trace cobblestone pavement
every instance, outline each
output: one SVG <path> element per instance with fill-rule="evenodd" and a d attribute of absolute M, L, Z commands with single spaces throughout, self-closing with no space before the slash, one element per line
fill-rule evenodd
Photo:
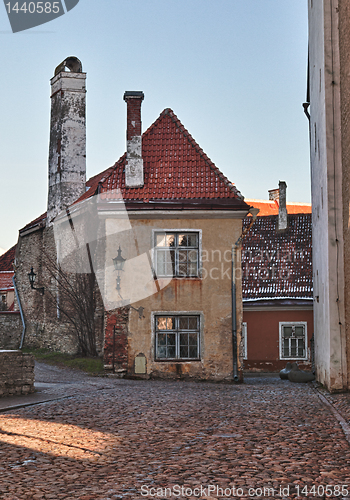
<path fill-rule="evenodd" d="M 350 498 L 350 448 L 343 431 L 330 408 L 322 402 L 313 385 L 293 384 L 273 376 L 247 377 L 243 385 L 218 384 L 177 381 L 137 381 L 90 377 L 76 372 L 38 365 L 37 380 L 47 395 L 67 398 L 0 413 L 0 498 L 6 500 L 49 499 L 112 500 L 152 498 L 208 499 L 291 498 L 314 498 Z M 338 398 L 345 405 L 346 396 Z"/>

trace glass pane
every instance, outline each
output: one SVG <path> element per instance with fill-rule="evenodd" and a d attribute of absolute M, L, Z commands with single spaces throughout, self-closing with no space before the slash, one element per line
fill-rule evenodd
<path fill-rule="evenodd" d="M 197 346 L 197 334 L 192 334 L 194 333 L 190 334 L 189 335 L 189 345 L 192 346 Z"/>
<path fill-rule="evenodd" d="M 166 358 L 166 347 L 164 346 L 158 346 L 157 353 L 157 357 L 160 358 Z"/>
<path fill-rule="evenodd" d="M 164 232 L 163 234 L 157 234 L 156 237 L 156 246 L 165 246 L 165 240 L 166 236 Z"/>
<path fill-rule="evenodd" d="M 176 342 L 175 334 L 167 334 L 167 342 L 168 346 L 175 346 Z"/>
<path fill-rule="evenodd" d="M 171 330 L 175 329 L 175 318 L 173 317 L 158 317 L 157 320 L 157 329 L 160 330 Z"/>
<path fill-rule="evenodd" d="M 178 253 L 178 259 L 180 263 L 186 263 L 188 258 L 188 251 L 186 250 L 179 250 Z"/>
<path fill-rule="evenodd" d="M 183 358 L 187 358 L 189 357 L 188 352 L 188 347 L 187 345 L 185 346 L 180 346 L 180 357 Z"/>
<path fill-rule="evenodd" d="M 295 336 L 299 337 L 303 337 L 304 335 L 304 327 L 302 326 L 296 326 L 295 329 Z"/>
<path fill-rule="evenodd" d="M 181 246 L 187 246 L 187 236 L 188 235 L 180 234 L 178 236 L 178 245 Z"/>
<path fill-rule="evenodd" d="M 188 246 L 197 247 L 198 245 L 198 235 L 194 233 L 195 234 L 188 234 L 187 236 Z"/>
<path fill-rule="evenodd" d="M 189 329 L 197 329 L 198 325 L 197 318 L 195 317 L 189 317 Z"/>
<path fill-rule="evenodd" d="M 157 329 L 160 330 L 165 330 L 166 328 L 166 324 L 167 318 L 165 317 L 158 317 L 157 320 Z"/>
<path fill-rule="evenodd" d="M 289 357 L 289 341 L 286 339 L 284 339 L 283 344 L 283 353 L 284 357 Z"/>
<path fill-rule="evenodd" d="M 188 276 L 187 268 L 187 264 L 186 263 L 184 264 L 179 264 L 178 276 L 180 276 L 184 277 Z"/>
<path fill-rule="evenodd" d="M 173 234 L 167 234 L 166 237 L 166 246 L 173 247 L 175 246 L 175 235 Z"/>
<path fill-rule="evenodd" d="M 188 334 L 186 333 L 181 333 L 180 336 L 180 345 L 185 346 L 183 345 L 188 345 Z"/>
<path fill-rule="evenodd" d="M 198 251 L 196 250 L 190 250 L 188 253 L 188 258 L 189 262 L 196 263 L 197 263 L 198 257 Z"/>
<path fill-rule="evenodd" d="M 298 347 L 298 357 L 305 357 L 305 353 L 303 348 L 302 347 Z"/>
<path fill-rule="evenodd" d="M 189 357 L 192 358 L 197 358 L 198 356 L 197 346 L 190 346 L 189 349 Z"/>
<path fill-rule="evenodd" d="M 176 354 L 175 353 L 175 346 L 168 346 L 167 349 L 167 358 L 175 358 Z"/>
<path fill-rule="evenodd" d="M 284 333 L 284 337 L 286 338 L 290 338 L 292 335 L 292 327 L 290 327 L 284 326 L 283 329 Z"/>
<path fill-rule="evenodd" d="M 179 320 L 179 328 L 182 329 L 188 329 L 188 322 L 189 318 L 187 317 L 180 317 Z"/>
<path fill-rule="evenodd" d="M 166 345 L 166 334 L 158 334 L 158 346 L 162 346 Z"/>

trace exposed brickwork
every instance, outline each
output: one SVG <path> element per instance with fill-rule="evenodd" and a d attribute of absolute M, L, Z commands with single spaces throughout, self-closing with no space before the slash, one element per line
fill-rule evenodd
<path fill-rule="evenodd" d="M 11 395 L 17 395 L 26 394 L 34 392 L 34 360 L 33 356 L 24 353 L 20 351 L 0 350 L 0 397 Z"/>
<path fill-rule="evenodd" d="M 22 331 L 22 324 L 19 312 L 9 312 L 0 312 L 0 349 L 18 349 L 20 342 L 21 335 Z"/>
<path fill-rule="evenodd" d="M 129 308 L 127 307 L 123 307 L 111 313 L 106 313 L 105 326 L 104 365 L 111 367 L 113 362 L 113 338 L 114 326 L 115 328 L 115 347 L 114 351 L 115 367 L 117 369 L 127 369 L 128 361 L 127 351 L 128 343 L 127 332 L 128 334 Z"/>
<path fill-rule="evenodd" d="M 127 140 L 131 140 L 135 136 L 141 136 L 142 127 L 141 120 L 141 105 L 143 98 L 143 94 L 138 97 L 136 96 L 130 96 L 125 93 L 124 98 L 127 103 Z"/>

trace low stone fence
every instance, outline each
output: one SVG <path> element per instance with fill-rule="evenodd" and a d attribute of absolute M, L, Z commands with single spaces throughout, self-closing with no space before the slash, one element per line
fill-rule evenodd
<path fill-rule="evenodd" d="M 13 351 L 7 350 L 0 350 L 0 397 L 15 395 L 28 394 L 34 392 L 34 359 L 32 355 L 23 353 L 22 351 L 17 350 Z"/>
<path fill-rule="evenodd" d="M 19 347 L 23 328 L 19 311 L 0 311 L 0 349 L 18 349 Z"/>

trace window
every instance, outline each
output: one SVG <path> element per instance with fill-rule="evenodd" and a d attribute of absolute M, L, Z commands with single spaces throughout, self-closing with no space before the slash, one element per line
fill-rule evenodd
<path fill-rule="evenodd" d="M 155 331 L 156 353 L 156 359 L 161 360 L 171 360 L 175 359 L 188 360 L 192 360 L 199 359 L 200 355 L 200 317 L 196 315 L 157 315 L 155 318 Z"/>
<path fill-rule="evenodd" d="M 306 322 L 290 323 L 292 322 L 284 322 L 280 324 L 280 359 L 307 359 L 307 326 Z"/>
<path fill-rule="evenodd" d="M 171 276 L 178 277 L 199 277 L 199 232 L 191 232 L 155 231 L 155 272 L 158 277 L 167 277 Z"/>

